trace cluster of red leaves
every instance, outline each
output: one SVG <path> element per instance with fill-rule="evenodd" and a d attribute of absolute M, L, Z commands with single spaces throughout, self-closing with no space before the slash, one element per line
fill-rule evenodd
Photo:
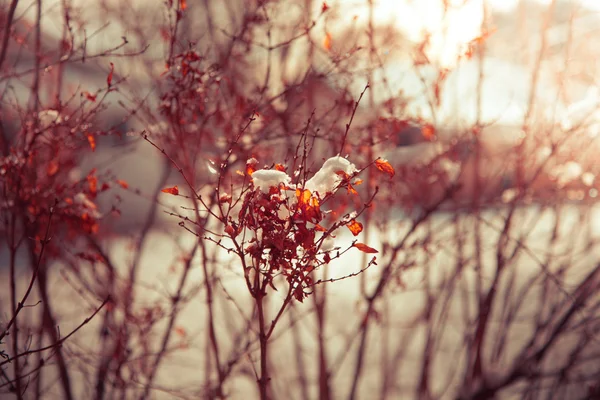
<path fill-rule="evenodd" d="M 52 226 L 52 237 L 63 236 L 68 241 L 84 235 L 93 235 L 97 233 L 101 216 L 95 201 L 99 193 L 111 188 L 106 177 L 99 176 L 94 168 L 81 177 L 80 167 L 82 158 L 96 148 L 96 133 L 80 129 L 80 134 L 73 134 L 81 124 L 90 125 L 76 118 L 62 119 L 60 113 L 53 110 L 40 113 L 38 121 L 23 124 L 16 135 L 16 139 L 8 149 L 8 154 L 0 157 L 0 188 L 2 194 L 0 211 L 5 214 L 19 216 L 23 222 L 21 234 L 34 238 L 43 238 L 50 219 Z M 52 240 L 47 247 L 49 254 L 57 255 L 60 251 L 60 240 Z M 127 185 L 124 181 L 120 186 Z"/>
<path fill-rule="evenodd" d="M 226 234 L 235 240 L 244 232 L 251 231 L 250 239 L 242 243 L 245 254 L 251 257 L 255 269 L 261 273 L 269 284 L 274 288 L 273 279 L 281 274 L 293 288 L 293 296 L 300 302 L 310 293 L 310 287 L 314 284 L 310 273 L 339 255 L 337 249 L 334 255 L 330 254 L 331 250 L 322 250 L 322 244 L 325 239 L 334 237 L 333 233 L 339 228 L 345 226 L 356 236 L 362 232 L 364 226 L 359 222 L 340 215 L 334 220 L 326 219 L 327 214 L 321 210 L 321 204 L 342 191 L 331 193 L 321 199 L 309 190 L 300 185 L 290 188 L 281 183 L 278 187 L 271 187 L 267 193 L 253 187 L 244 196 L 237 218 L 230 217 L 224 229 Z M 337 175 L 341 177 L 339 188 L 347 188 L 347 194 L 358 195 L 350 182 L 353 177 L 340 170 Z M 376 250 L 362 243 L 354 243 L 353 247 L 367 253 L 376 253 Z M 388 173 L 393 172 L 393 168 L 385 161 L 379 160 L 377 167 Z M 256 170 L 257 160 L 251 159 L 246 166 L 246 171 L 249 175 Z M 285 171 L 284 165 L 276 164 L 274 170 Z"/>

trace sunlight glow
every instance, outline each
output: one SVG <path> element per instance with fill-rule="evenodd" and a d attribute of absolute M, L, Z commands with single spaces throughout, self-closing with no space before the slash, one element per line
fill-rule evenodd
<path fill-rule="evenodd" d="M 430 61 L 436 63 L 441 67 L 446 67 L 450 68 L 456 65 L 460 56 L 468 49 L 469 43 L 481 35 L 481 27 L 484 16 L 484 7 L 501 12 L 510 12 L 518 6 L 521 0 L 374 0 L 373 18 L 376 25 L 390 25 L 395 27 L 415 43 L 421 42 L 425 36 L 429 34 L 429 44 L 425 51 Z M 330 0 L 328 4 L 339 7 L 341 19 L 347 24 L 357 23 L 367 25 L 369 18 L 369 1 L 365 0 L 352 1 L 344 0 Z M 581 6 L 594 10 L 600 10 L 600 0 L 576 0 Z M 549 4 L 551 0 L 534 0 L 543 5 Z"/>

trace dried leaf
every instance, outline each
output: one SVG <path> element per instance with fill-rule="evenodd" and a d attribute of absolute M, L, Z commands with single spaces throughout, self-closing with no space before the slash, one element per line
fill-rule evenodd
<path fill-rule="evenodd" d="M 313 196 L 309 189 L 296 189 L 296 195 L 298 203 L 298 208 L 302 211 L 302 215 L 306 221 L 308 221 L 316 223 L 322 219 L 319 202 L 317 198 Z"/>
<path fill-rule="evenodd" d="M 328 230 L 322 226 L 318 224 L 316 224 L 314 229 L 317 231 L 324 232 L 325 232 Z"/>
<path fill-rule="evenodd" d="M 110 87 L 112 83 L 113 76 L 114 70 L 114 65 L 111 61 L 110 66 L 110 71 L 107 77 L 107 85 Z"/>
<path fill-rule="evenodd" d="M 96 101 L 97 95 L 95 94 L 90 93 L 89 91 L 84 91 L 83 94 L 89 101 L 94 102 Z"/>
<path fill-rule="evenodd" d="M 390 178 L 394 176 L 395 175 L 395 171 L 388 161 L 384 159 L 377 159 L 375 162 L 377 169 L 390 175 Z"/>
<path fill-rule="evenodd" d="M 96 142 L 94 136 L 90 134 L 87 134 L 87 139 L 89 143 L 89 145 L 93 152 L 94 151 L 95 151 L 96 146 Z"/>
<path fill-rule="evenodd" d="M 161 192 L 174 195 L 178 195 L 179 193 L 178 187 L 176 184 L 175 186 L 167 188 L 161 190 Z"/>
<path fill-rule="evenodd" d="M 219 203 L 224 204 L 222 203 L 227 203 L 231 204 L 232 200 L 232 196 L 228 194 L 224 193 L 226 194 L 222 194 L 219 198 Z"/>
<path fill-rule="evenodd" d="M 352 220 L 347 226 L 354 236 L 357 236 L 363 229 L 363 224 L 355 220 Z"/>
<path fill-rule="evenodd" d="M 54 160 L 51 160 L 47 167 L 47 176 L 50 177 L 54 175 L 58 172 L 59 166 L 58 162 L 57 161 L 53 159 Z"/>
<path fill-rule="evenodd" d="M 187 332 L 186 332 L 185 328 L 181 327 L 182 326 L 178 326 L 174 328 L 175 333 L 179 336 L 183 338 L 184 338 L 187 336 Z"/>
<path fill-rule="evenodd" d="M 246 165 L 246 174 L 251 176 L 257 169 L 256 166 L 258 163 L 258 161 L 254 158 L 250 158 L 252 159 L 247 160 Z"/>
<path fill-rule="evenodd" d="M 324 50 L 330 51 L 332 47 L 332 38 L 330 33 L 328 32 L 327 31 L 323 40 L 323 47 L 326 49 Z"/>
<path fill-rule="evenodd" d="M 97 177 L 93 174 L 96 172 L 94 171 L 88 175 L 87 178 L 89 189 L 91 195 L 95 196 L 97 192 L 97 187 L 98 183 L 97 181 Z"/>
<path fill-rule="evenodd" d="M 237 236 L 237 233 L 235 228 L 231 225 L 227 225 L 225 228 L 225 232 L 230 236 L 233 237 Z"/>
<path fill-rule="evenodd" d="M 425 140 L 430 141 L 434 139 L 435 137 L 435 128 L 431 125 L 426 125 L 421 128 L 421 132 Z"/>
<path fill-rule="evenodd" d="M 357 248 L 361 251 L 367 253 L 378 253 L 378 250 L 374 249 L 363 243 L 355 243 L 353 246 Z"/>

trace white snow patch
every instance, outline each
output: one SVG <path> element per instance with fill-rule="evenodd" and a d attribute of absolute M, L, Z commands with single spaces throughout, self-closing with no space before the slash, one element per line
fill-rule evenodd
<path fill-rule="evenodd" d="M 328 193 L 334 193 L 338 186 L 343 178 L 336 173 L 342 171 L 349 175 L 354 174 L 357 170 L 354 164 L 353 164 L 346 159 L 338 156 L 327 159 L 320 170 L 310 179 L 305 184 L 305 188 L 309 190 L 312 193 L 317 193 L 320 198 L 322 198 Z"/>
<path fill-rule="evenodd" d="M 45 129 L 49 127 L 53 124 L 58 124 L 62 122 L 62 119 L 58 111 L 51 109 L 47 109 L 49 110 L 44 110 L 38 113 L 39 125 L 40 129 Z"/>
<path fill-rule="evenodd" d="M 291 183 L 291 179 L 285 172 L 274 170 L 268 170 L 262 169 L 256 171 L 251 175 L 256 188 L 260 188 L 262 192 L 268 194 L 270 187 L 278 187 L 282 183 L 288 187 Z"/>

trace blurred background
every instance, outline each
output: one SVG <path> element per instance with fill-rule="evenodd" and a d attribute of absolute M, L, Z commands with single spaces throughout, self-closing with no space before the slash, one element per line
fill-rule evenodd
<path fill-rule="evenodd" d="M 363 206 L 377 189 L 375 201 L 359 218 L 365 228 L 357 239 L 346 230 L 336 233 L 335 245 L 347 249 L 356 239 L 378 249 L 377 266 L 363 253 L 346 254 L 314 271 L 314 280 L 345 279 L 317 286 L 306 300 L 290 304 L 270 340 L 270 399 L 593 399 L 600 395 L 599 299 L 598 144 L 600 125 L 598 74 L 600 2 L 593 0 L 224 0 L 115 1 L 111 0 L 0 0 L 0 117 L 2 126 L 0 288 L 0 328 L 11 333 L 0 340 L 4 359 L 40 347 L 18 365 L 0 360 L 1 398 L 260 398 L 256 383 L 259 360 L 255 309 L 238 259 L 221 245 L 222 226 L 206 210 L 218 210 L 223 191 L 238 197 L 247 183 L 246 160 L 256 157 L 260 168 L 280 163 L 295 172 L 300 148 L 311 142 L 304 173 L 314 174 L 326 159 L 341 153 L 362 170 L 358 196 L 323 208 L 340 215 Z M 20 315 L 20 331 L 8 323 L 31 282 L 36 282 Z M 285 300 L 282 290 L 267 295 L 271 321 Z M 109 304 L 64 343 L 60 339 L 78 327 L 108 295 Z M 389 178 L 370 165 L 378 156 L 389 161 L 396 173 Z M 177 185 L 184 196 L 169 196 L 160 190 Z M 39 252 L 49 225 L 54 240 Z M 206 203 L 195 202 L 192 188 Z"/>

